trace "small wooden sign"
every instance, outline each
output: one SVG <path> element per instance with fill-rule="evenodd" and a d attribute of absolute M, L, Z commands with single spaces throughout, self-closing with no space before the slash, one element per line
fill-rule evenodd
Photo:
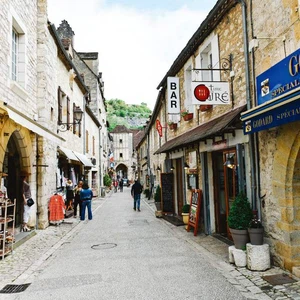
<path fill-rule="evenodd" d="M 191 198 L 189 215 L 189 219 L 187 229 L 188 233 L 189 232 L 191 227 L 194 227 L 194 236 L 196 236 L 197 235 L 199 219 L 200 215 L 201 202 L 202 198 L 202 190 L 200 189 L 193 189 L 191 194 Z"/>

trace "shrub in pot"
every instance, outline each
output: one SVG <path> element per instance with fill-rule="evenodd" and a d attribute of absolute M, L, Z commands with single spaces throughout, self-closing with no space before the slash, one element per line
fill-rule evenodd
<path fill-rule="evenodd" d="M 236 248 L 244 250 L 246 249 L 246 244 L 249 240 L 248 230 L 249 224 L 253 217 L 252 208 L 251 210 L 250 204 L 246 195 L 244 192 L 240 192 L 235 198 L 232 204 L 229 212 L 228 219 L 227 218 L 229 228 Z"/>
<path fill-rule="evenodd" d="M 182 216 L 183 222 L 186 226 L 186 229 L 188 224 L 189 218 L 190 205 L 189 204 L 185 204 L 184 206 L 183 204 L 182 211 Z"/>
<path fill-rule="evenodd" d="M 257 214 L 257 210 L 253 212 L 253 217 L 249 224 L 248 231 L 250 239 L 250 243 L 253 245 L 263 245 L 264 229 L 264 228 L 261 222 L 258 218 Z"/>

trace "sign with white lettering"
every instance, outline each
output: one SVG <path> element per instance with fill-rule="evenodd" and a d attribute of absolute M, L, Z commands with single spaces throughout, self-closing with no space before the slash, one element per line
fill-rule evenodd
<path fill-rule="evenodd" d="M 167 79 L 167 83 L 168 101 L 168 113 L 171 114 L 179 114 L 180 112 L 180 104 L 179 85 L 179 78 L 177 77 L 168 77 Z"/>
<path fill-rule="evenodd" d="M 299 101 L 294 101 L 283 105 L 255 116 L 248 119 L 243 122 L 244 134 L 249 134 L 270 128 L 288 123 L 300 120 L 300 105 Z"/>
<path fill-rule="evenodd" d="M 192 93 L 192 103 L 197 105 L 201 104 L 202 105 L 223 105 L 230 104 L 230 96 L 229 83 L 227 82 L 193 82 L 191 83 Z M 207 87 L 209 91 L 208 96 L 208 98 L 205 97 L 201 97 L 203 92 L 203 86 Z M 199 90 L 201 94 L 199 96 Z"/>
<path fill-rule="evenodd" d="M 160 137 L 162 137 L 162 126 L 159 120 L 157 118 L 156 123 L 156 128 L 158 132 Z"/>
<path fill-rule="evenodd" d="M 257 96 L 258 105 L 262 104 L 277 97 L 281 96 L 289 92 L 291 92 L 295 89 L 300 87 L 300 48 L 270 68 L 261 74 L 256 78 Z"/>

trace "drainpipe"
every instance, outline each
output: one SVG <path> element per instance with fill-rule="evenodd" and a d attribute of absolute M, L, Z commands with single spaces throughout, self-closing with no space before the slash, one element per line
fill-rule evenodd
<path fill-rule="evenodd" d="M 101 159 L 102 155 L 101 154 L 102 152 L 103 150 L 103 146 L 101 144 L 101 132 L 102 126 L 100 123 L 99 132 L 99 193 L 101 197 L 102 193 L 102 185 L 103 187 L 102 180 L 102 164 Z M 102 150 L 101 152 L 101 150 L 101 148 Z"/>
<path fill-rule="evenodd" d="M 37 134 L 35 135 L 36 139 L 36 229 L 38 229 L 39 215 L 39 204 L 38 197 L 39 199 L 38 192 L 38 180 L 39 162 L 39 158 L 38 141 L 38 136 Z"/>
<path fill-rule="evenodd" d="M 242 11 L 243 30 L 244 46 L 245 71 L 246 87 L 246 98 L 247 110 L 251 109 L 252 107 L 250 89 L 250 81 L 249 58 L 248 54 L 249 50 L 248 45 L 247 20 L 247 9 L 246 4 L 244 0 L 236 0 L 241 3 Z M 249 149 L 250 159 L 251 181 L 251 201 L 253 210 L 257 210 L 256 193 L 257 193 L 256 178 L 256 171 L 254 163 L 255 156 L 254 139 L 254 135 L 249 135 Z"/>

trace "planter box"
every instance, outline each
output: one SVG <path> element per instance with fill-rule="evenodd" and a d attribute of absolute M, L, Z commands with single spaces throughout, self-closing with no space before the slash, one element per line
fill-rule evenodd
<path fill-rule="evenodd" d="M 185 115 L 184 114 L 183 119 L 186 121 L 188 121 L 193 119 L 193 113 L 189 113 Z"/>
<path fill-rule="evenodd" d="M 212 105 L 200 105 L 200 111 L 203 112 L 208 110 L 212 108 Z"/>

